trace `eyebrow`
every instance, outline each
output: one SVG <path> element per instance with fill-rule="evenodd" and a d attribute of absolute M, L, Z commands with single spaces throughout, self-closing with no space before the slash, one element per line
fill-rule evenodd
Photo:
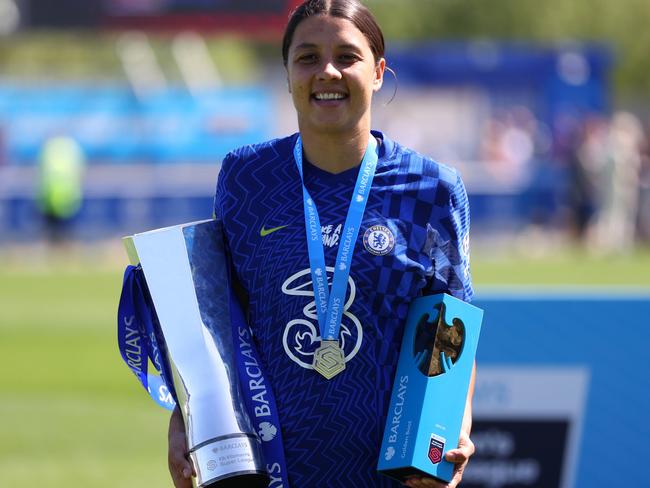
<path fill-rule="evenodd" d="M 308 49 L 317 47 L 316 44 L 310 43 L 302 43 L 298 45 L 297 45 L 295 49 L 297 50 L 302 49 Z"/>
<path fill-rule="evenodd" d="M 298 45 L 297 45 L 295 49 L 297 50 L 304 49 L 309 49 L 318 48 L 318 45 L 314 43 L 302 43 Z M 360 47 L 354 44 L 344 44 L 336 46 L 336 48 L 341 49 L 351 49 L 357 51 L 361 51 Z"/>

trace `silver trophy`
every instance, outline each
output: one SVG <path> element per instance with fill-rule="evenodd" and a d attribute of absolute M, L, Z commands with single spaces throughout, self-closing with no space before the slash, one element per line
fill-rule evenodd
<path fill-rule="evenodd" d="M 225 258 L 221 224 L 213 219 L 136 234 L 124 239 L 130 261 L 135 265 L 141 265 L 160 326 L 159 333 L 164 343 L 161 350 L 171 375 L 177 399 L 185 424 L 190 459 L 196 470 L 195 487 L 253 486 L 267 486 L 269 478 L 262 458 L 259 438 L 247 413 L 239 380 L 231 321 L 231 305 L 227 263 Z"/>

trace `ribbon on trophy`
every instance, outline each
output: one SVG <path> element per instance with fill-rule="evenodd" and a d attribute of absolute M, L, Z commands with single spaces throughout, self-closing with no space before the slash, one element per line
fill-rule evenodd
<path fill-rule="evenodd" d="M 170 368 L 164 358 L 165 350 L 164 340 L 158 332 L 160 329 L 141 266 L 127 266 L 124 275 L 123 285 L 118 310 L 118 344 L 123 360 L 135 375 L 154 401 L 165 409 L 172 410 L 176 404 Z M 262 369 L 258 354 L 252 340 L 252 333 L 234 296 L 230 292 L 231 325 L 238 369 L 246 408 L 261 440 L 261 447 L 270 479 L 269 488 L 289 488 L 280 424 L 275 400 L 270 384 L 267 380 Z M 159 375 L 148 374 L 148 363 L 149 359 Z M 255 401 L 262 398 L 263 402 Z"/>
<path fill-rule="evenodd" d="M 280 423 L 275 400 L 271 386 L 264 375 L 257 351 L 254 345 L 252 333 L 234 296 L 230 292 L 230 306 L 234 340 L 239 373 L 244 394 L 244 400 L 248 412 L 262 441 L 262 449 L 267 465 L 267 470 L 270 477 L 269 488 L 289 488 Z"/>
<path fill-rule="evenodd" d="M 169 370 L 161 359 L 156 332 L 153 322 L 155 315 L 153 308 L 147 301 L 146 284 L 141 268 L 137 266 L 127 266 L 124 274 L 123 285 L 118 310 L 118 344 L 123 360 L 139 380 L 145 389 L 156 403 L 166 409 L 172 410 L 176 405 L 174 392 Z M 159 374 L 155 375 L 148 373 L 148 367 L 149 359 Z"/>

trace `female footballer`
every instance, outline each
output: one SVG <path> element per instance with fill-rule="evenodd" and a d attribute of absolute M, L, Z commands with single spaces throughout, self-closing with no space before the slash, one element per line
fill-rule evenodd
<path fill-rule="evenodd" d="M 381 87 L 386 66 L 383 35 L 371 13 L 357 0 L 307 0 L 293 12 L 284 35 L 282 53 L 299 128 L 298 134 L 234 150 L 225 157 L 218 180 L 214 213 L 222 222 L 236 281 L 241 289 L 254 341 L 277 401 L 289 484 L 293 487 L 392 487 L 400 484 L 376 472 L 378 457 L 405 320 L 410 302 L 419 295 L 445 292 L 468 302 L 472 297 L 468 250 L 469 211 L 465 189 L 457 172 L 394 142 L 382 132 L 371 130 L 371 98 Z M 457 487 L 474 446 L 469 437 L 471 425 L 471 385 L 459 446 L 445 455 L 457 468 L 449 486 L 427 477 L 411 477 L 405 484 L 412 487 Z M 176 487 L 191 487 L 192 468 L 187 459 L 182 417 L 177 409 L 172 415 L 169 432 L 169 467 Z"/>

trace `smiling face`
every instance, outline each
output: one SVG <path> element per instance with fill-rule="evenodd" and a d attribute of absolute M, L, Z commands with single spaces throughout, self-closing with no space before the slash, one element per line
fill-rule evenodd
<path fill-rule="evenodd" d="M 359 130 L 370 131 L 370 107 L 373 93 L 381 88 L 385 64 L 384 59 L 375 60 L 366 37 L 354 24 L 345 19 L 323 15 L 318 15 L 304 19 L 297 27 L 289 49 L 287 67 L 289 88 L 297 114 L 301 133 L 308 131 L 319 133 L 335 133 Z"/>

